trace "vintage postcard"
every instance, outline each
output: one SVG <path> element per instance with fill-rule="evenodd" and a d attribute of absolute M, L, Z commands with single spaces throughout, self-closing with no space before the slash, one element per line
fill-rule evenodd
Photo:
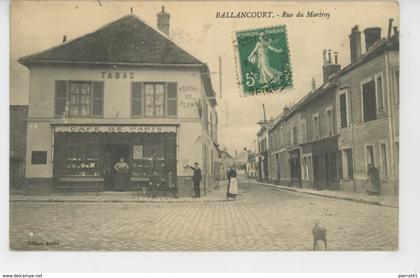
<path fill-rule="evenodd" d="M 395 251 L 399 248 L 399 8 L 395 1 L 312 1 L 308 2 L 252 1 L 28 1 L 20 0 L 11 2 L 10 58 L 10 250 L 207 251 L 359 251 L 376 250 Z"/>

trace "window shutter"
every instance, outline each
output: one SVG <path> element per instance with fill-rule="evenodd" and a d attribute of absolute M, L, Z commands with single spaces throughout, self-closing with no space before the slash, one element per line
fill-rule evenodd
<path fill-rule="evenodd" d="M 167 116 L 177 116 L 177 83 L 167 83 Z"/>
<path fill-rule="evenodd" d="M 131 89 L 131 112 L 132 116 L 141 116 L 142 114 L 142 82 L 132 82 Z"/>
<path fill-rule="evenodd" d="M 103 116 L 104 98 L 104 82 L 93 82 L 93 88 L 92 115 L 95 116 Z"/>
<path fill-rule="evenodd" d="M 56 81 L 56 86 L 55 91 L 56 89 L 55 100 L 55 115 L 59 117 L 64 116 L 65 111 L 67 102 L 67 82 L 65 81 Z"/>

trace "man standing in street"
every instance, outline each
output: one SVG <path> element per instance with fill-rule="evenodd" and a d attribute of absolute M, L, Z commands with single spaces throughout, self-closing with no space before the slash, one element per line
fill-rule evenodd
<path fill-rule="evenodd" d="M 193 171 L 193 177 L 192 177 L 194 188 L 194 198 L 200 198 L 200 184 L 202 177 L 202 173 L 200 168 L 198 162 L 194 162 L 194 167 L 187 165 L 186 168 L 191 168 Z"/>

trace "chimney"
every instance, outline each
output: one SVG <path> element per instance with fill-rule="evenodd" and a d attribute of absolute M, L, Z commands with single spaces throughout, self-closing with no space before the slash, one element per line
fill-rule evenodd
<path fill-rule="evenodd" d="M 288 106 L 284 106 L 283 111 L 283 115 L 287 115 L 288 114 L 290 110 Z"/>
<path fill-rule="evenodd" d="M 377 27 L 369 27 L 371 28 L 366 28 L 364 31 L 366 48 L 366 52 L 370 47 L 381 38 L 381 28 Z"/>
<path fill-rule="evenodd" d="M 388 31 L 387 38 L 389 39 L 391 36 L 392 26 L 393 22 L 393 18 L 390 18 L 389 20 Z"/>
<path fill-rule="evenodd" d="M 162 6 L 162 10 L 157 15 L 157 28 L 168 36 L 169 36 L 169 25 L 170 17 L 169 13 L 166 13 L 164 9 L 164 6 Z"/>
<path fill-rule="evenodd" d="M 399 36 L 399 34 L 398 27 L 396 26 L 393 27 L 394 33 L 395 36 Z"/>
<path fill-rule="evenodd" d="M 313 92 L 316 88 L 316 82 L 313 76 L 311 83 L 312 90 Z"/>
<path fill-rule="evenodd" d="M 328 50 L 328 60 L 323 66 L 323 80 L 324 84 L 328 82 L 328 78 L 332 75 L 337 72 L 341 69 L 341 65 L 338 64 L 338 55 L 337 57 L 338 52 L 334 52 L 335 58 L 335 63 L 332 63 L 331 58 L 331 50 Z M 324 55 L 325 51 L 325 49 L 323 52 Z"/>
<path fill-rule="evenodd" d="M 358 25 L 357 25 L 352 28 L 350 36 L 350 49 L 351 59 L 351 63 L 355 63 L 361 56 L 361 33 L 358 28 Z"/>
<path fill-rule="evenodd" d="M 67 37 L 68 36 L 64 35 L 62 41 L 62 43 L 65 43 L 67 41 Z"/>

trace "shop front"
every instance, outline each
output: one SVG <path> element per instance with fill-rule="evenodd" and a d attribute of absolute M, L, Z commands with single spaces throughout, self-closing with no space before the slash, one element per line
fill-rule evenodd
<path fill-rule="evenodd" d="M 290 185 L 293 186 L 302 187 L 301 176 L 300 156 L 300 149 L 289 150 L 290 160 L 289 158 L 290 172 Z"/>
<path fill-rule="evenodd" d="M 314 185 L 316 189 L 321 190 L 325 189 L 334 190 L 339 190 L 339 168 L 338 143 L 337 136 L 332 136 L 312 143 L 313 166 L 314 180 Z"/>
<path fill-rule="evenodd" d="M 90 190 L 94 189 L 111 191 L 115 189 L 115 179 L 116 175 L 115 164 L 122 159 L 128 164 L 128 190 L 137 189 L 141 186 L 146 186 L 152 174 L 157 174 L 163 179 L 167 179 L 168 175 L 176 178 L 177 150 L 177 126 L 104 125 L 58 125 L 53 127 L 54 142 L 53 146 L 54 162 L 53 171 L 54 183 L 57 189 L 69 189 L 73 188 L 78 191 L 85 189 Z"/>

